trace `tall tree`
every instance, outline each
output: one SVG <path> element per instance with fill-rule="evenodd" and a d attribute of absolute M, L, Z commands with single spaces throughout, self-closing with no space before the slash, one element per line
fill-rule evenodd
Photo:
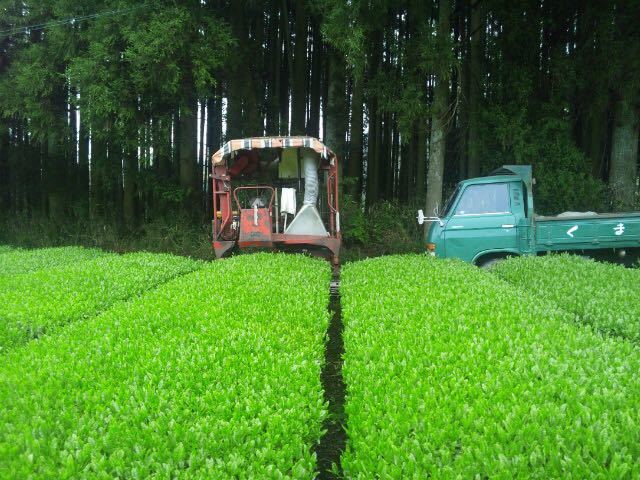
<path fill-rule="evenodd" d="M 609 182 L 616 204 L 622 209 L 632 209 L 638 202 L 637 196 L 638 162 L 638 147 L 640 128 L 640 33 L 638 27 L 638 19 L 640 15 L 640 1 L 632 1 L 615 6 L 613 48 L 618 52 L 612 79 L 614 108 L 613 113 L 611 156 L 609 175 Z"/>
<path fill-rule="evenodd" d="M 207 168 L 204 152 L 217 149 L 225 138 L 267 134 L 320 134 L 343 157 L 346 176 L 358 179 L 350 192 L 370 206 L 383 199 L 401 204 L 428 201 L 430 215 L 442 194 L 461 175 L 474 175 L 504 163 L 531 163 L 536 171 L 538 207 L 550 213 L 571 209 L 635 208 L 637 204 L 639 65 L 639 0 L 621 2 L 529 0 L 514 2 L 482 0 L 351 0 L 204 0 L 139 2 L 96 0 L 0 0 L 0 117 L 0 213 L 70 219 L 88 217 L 136 226 L 187 206 L 191 212 L 204 212 Z M 462 104 L 459 114 L 452 110 L 459 100 Z M 193 202 L 181 202 L 190 191 Z M 454 15 L 453 38 L 448 33 Z"/>
<path fill-rule="evenodd" d="M 353 83 L 351 107 L 351 124 L 350 133 L 349 154 L 346 172 L 346 176 L 351 178 L 354 182 L 350 192 L 355 198 L 359 200 L 362 186 L 363 138 L 364 89 L 364 80 L 362 71 L 356 70 L 353 75 Z"/>
<path fill-rule="evenodd" d="M 428 75 L 428 69 L 422 56 L 424 49 L 423 45 L 428 41 L 428 24 L 429 16 L 426 3 L 419 0 L 411 0 L 408 7 L 407 22 L 407 34 L 408 38 L 406 64 L 410 85 L 409 90 L 412 94 L 413 101 L 409 100 L 414 107 L 410 110 L 411 126 L 408 132 L 413 147 L 409 150 L 411 154 L 403 163 L 406 170 L 405 200 L 415 197 L 420 199 L 424 198 L 426 183 L 426 142 L 429 129 L 429 122 L 427 116 L 422 113 L 429 108 L 426 97 L 426 84 L 425 79 Z M 415 178 L 411 178 L 415 172 Z"/>
<path fill-rule="evenodd" d="M 326 126 L 325 141 L 335 152 L 342 159 L 345 153 L 345 133 L 347 129 L 347 120 L 346 79 L 346 74 L 344 60 L 334 48 L 330 48 L 328 55 L 328 75 L 327 80 L 328 86 L 325 112 L 326 118 Z"/>
<path fill-rule="evenodd" d="M 450 0 L 439 0 L 437 36 L 438 44 L 442 57 L 435 75 L 435 83 L 432 110 L 432 120 L 428 169 L 427 174 L 427 188 L 425 209 L 428 215 L 440 208 L 442 204 L 443 177 L 446 151 L 446 136 L 452 116 L 452 107 L 449 103 L 449 84 L 451 65 L 450 23 L 451 7 Z"/>
<path fill-rule="evenodd" d="M 191 89 L 186 88 L 185 93 L 189 95 L 186 100 L 184 100 L 179 113 L 179 172 L 180 186 L 193 194 L 197 188 L 197 177 L 196 173 L 197 165 L 197 102 L 193 93 L 196 93 Z"/>
<path fill-rule="evenodd" d="M 368 119 L 367 159 L 366 182 L 366 203 L 368 208 L 377 201 L 379 197 L 379 190 L 381 147 L 381 136 L 382 116 L 380 110 L 379 100 L 373 91 L 369 91 L 367 106 Z M 370 68 L 370 76 L 375 77 L 379 71 L 382 58 L 381 52 L 382 48 L 382 34 L 380 30 L 375 30 L 372 39 L 370 46 L 370 58 L 369 62 Z"/>
<path fill-rule="evenodd" d="M 632 209 L 637 201 L 638 153 L 638 146 L 640 131 L 640 96 L 638 90 L 632 87 L 632 83 L 620 90 L 615 101 L 609 182 L 618 207 L 625 209 Z"/>
<path fill-rule="evenodd" d="M 470 4 L 469 38 L 468 67 L 468 97 L 467 101 L 468 117 L 468 147 L 467 173 L 468 177 L 477 177 L 480 173 L 480 135 L 481 113 L 482 89 L 484 80 L 483 69 L 484 42 L 485 36 L 485 15 L 486 0 L 469 0 Z"/>
<path fill-rule="evenodd" d="M 308 73 L 307 60 L 308 13 L 307 15 L 306 0 L 299 0 L 295 2 L 295 39 L 293 69 L 291 134 L 296 135 L 300 135 L 305 133 L 306 106 L 306 82 Z"/>
<path fill-rule="evenodd" d="M 310 48 L 312 61 L 311 59 L 309 102 L 309 112 L 307 124 L 307 134 L 315 137 L 319 137 L 320 117 L 320 110 L 323 75 L 324 51 L 325 47 L 322 38 L 319 24 L 317 18 L 312 18 L 312 40 Z"/>

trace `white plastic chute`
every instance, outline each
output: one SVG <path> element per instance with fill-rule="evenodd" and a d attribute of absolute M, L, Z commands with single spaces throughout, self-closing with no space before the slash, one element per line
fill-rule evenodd
<path fill-rule="evenodd" d="M 298 235 L 307 235 L 328 236 L 328 235 L 318 211 L 315 205 L 304 204 L 289 226 L 285 229 L 285 234 Z"/>

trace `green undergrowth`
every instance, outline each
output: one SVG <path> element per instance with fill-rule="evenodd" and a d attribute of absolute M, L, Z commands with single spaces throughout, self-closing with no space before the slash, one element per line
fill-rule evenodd
<path fill-rule="evenodd" d="M 43 269 L 62 267 L 68 265 L 75 265 L 79 262 L 94 259 L 110 255 L 108 253 L 97 249 L 89 249 L 81 247 L 72 246 L 70 247 L 64 247 L 46 248 L 30 250 L 19 250 L 9 251 L 0 256 L 0 275 L 11 275 L 27 273 Z M 0 253 L 4 252 L 0 249 Z"/>
<path fill-rule="evenodd" d="M 567 320 L 567 314 L 552 304 L 533 297 L 481 270 L 458 261 L 440 260 L 424 255 L 408 255 L 367 260 L 342 267 L 341 294 L 345 350 L 343 373 L 347 387 L 346 406 L 348 444 L 341 460 L 345 478 L 380 479 L 413 478 L 638 478 L 640 474 L 640 413 L 637 402 L 640 397 L 640 349 L 629 341 L 603 336 L 588 327 L 580 327 Z"/>
<path fill-rule="evenodd" d="M 326 411 L 320 380 L 325 335 L 329 315 L 327 309 L 330 272 L 326 262 L 300 256 L 258 254 L 215 262 L 128 302 L 119 303 L 90 322 L 77 322 L 55 335 L 8 353 L 0 369 L 0 478 L 313 478 L 316 465 L 313 449 L 319 438 Z"/>
<path fill-rule="evenodd" d="M 8 253 L 16 250 L 15 247 L 12 247 L 8 245 L 0 245 L 0 254 Z"/>
<path fill-rule="evenodd" d="M 71 257 L 77 259 L 66 266 L 36 270 L 31 273 L 0 275 L 0 353 L 39 337 L 61 326 L 80 319 L 90 317 L 115 303 L 154 287 L 178 275 L 190 272 L 201 266 L 202 262 L 166 254 L 136 253 L 121 255 L 102 255 L 92 260 L 79 261 L 75 250 L 71 250 Z"/>
<path fill-rule="evenodd" d="M 99 248 L 120 253 L 140 251 L 149 251 L 157 253 L 168 253 L 195 258 L 210 260 L 214 258 L 211 246 L 211 227 L 210 218 L 194 221 L 187 214 L 175 212 L 157 220 L 142 223 L 134 227 L 128 227 L 119 223 L 97 218 L 93 220 L 68 218 L 53 220 L 40 216 L 19 216 L 3 217 L 0 212 L 0 243 L 8 244 L 26 248 L 38 248 L 68 245 L 79 245 L 89 248 Z"/>
<path fill-rule="evenodd" d="M 572 255 L 565 254 L 536 257 L 523 257 L 507 259 L 494 267 L 492 271 L 501 278 L 523 289 L 540 298 L 551 301 L 572 314 L 577 321 L 589 324 L 603 333 L 622 336 L 637 343 L 640 342 L 640 276 L 636 270 L 608 263 L 602 263 Z"/>

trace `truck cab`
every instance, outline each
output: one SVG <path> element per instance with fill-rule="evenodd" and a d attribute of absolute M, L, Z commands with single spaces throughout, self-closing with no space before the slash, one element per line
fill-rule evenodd
<path fill-rule="evenodd" d="M 530 250 L 530 223 L 527 217 L 527 196 L 524 183 L 520 175 L 496 174 L 463 181 L 459 183 L 453 193 L 446 202 L 439 220 L 432 222 L 427 239 L 427 249 L 432 251 L 437 257 L 453 257 L 475 263 L 482 263 L 496 255 L 515 254 Z"/>
<path fill-rule="evenodd" d="M 458 258 L 481 266 L 490 264 L 507 256 L 540 254 L 552 251 L 567 251 L 603 259 L 634 261 L 640 250 L 640 212 L 597 214 L 593 212 L 568 212 L 555 216 L 536 216 L 534 209 L 532 168 L 527 165 L 506 165 L 487 176 L 461 181 L 445 204 L 441 213 L 427 219 L 431 224 L 426 239 L 426 250 L 437 257 Z M 425 218 L 420 211 L 419 219 Z"/>

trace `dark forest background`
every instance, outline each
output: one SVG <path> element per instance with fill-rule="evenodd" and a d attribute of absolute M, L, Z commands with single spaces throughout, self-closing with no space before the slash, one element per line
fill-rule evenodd
<path fill-rule="evenodd" d="M 638 210 L 638 157 L 640 97 L 640 1 L 512 0 L 145 0 L 0 0 L 0 240 L 29 244 L 82 243 L 112 247 L 207 251 L 210 213 L 208 173 L 210 155 L 229 139 L 248 136 L 306 134 L 321 137 L 342 158 L 344 235 L 351 249 L 380 253 L 417 247 L 421 235 L 414 218 L 418 207 L 432 213 L 458 180 L 484 174 L 505 163 L 532 164 L 537 181 L 536 198 L 539 213 L 556 213 L 566 210 Z"/>

